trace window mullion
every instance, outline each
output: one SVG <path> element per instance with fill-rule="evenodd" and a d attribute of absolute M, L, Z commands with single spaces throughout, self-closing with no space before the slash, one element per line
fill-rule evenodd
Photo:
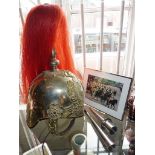
<path fill-rule="evenodd" d="M 81 6 L 81 17 L 82 31 L 82 44 L 83 58 L 83 65 L 85 69 L 86 67 L 86 52 L 85 39 L 85 33 L 84 20 L 84 6 L 82 1 Z"/>
<path fill-rule="evenodd" d="M 118 51 L 117 55 L 118 53 L 117 58 L 116 70 L 116 74 L 119 74 L 120 68 L 120 59 L 121 47 L 122 33 L 123 24 L 124 10 L 124 4 L 125 4 L 124 0 L 122 0 L 121 5 L 120 21 L 119 37 L 118 47 Z"/>
<path fill-rule="evenodd" d="M 102 56 L 103 51 L 104 41 L 103 28 L 104 30 L 104 3 L 102 0 L 101 5 L 101 34 L 100 47 L 100 70 L 102 70 L 102 62 L 103 54 Z"/>

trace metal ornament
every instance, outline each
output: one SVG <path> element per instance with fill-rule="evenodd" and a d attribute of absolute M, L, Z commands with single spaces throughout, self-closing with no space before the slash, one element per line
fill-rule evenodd
<path fill-rule="evenodd" d="M 56 52 L 52 50 L 52 54 L 51 67 L 52 67 L 51 71 L 45 71 L 38 75 L 33 81 L 30 88 L 28 97 L 27 112 L 27 124 L 29 128 L 33 128 L 40 120 L 47 119 L 49 120 L 48 126 L 51 133 L 52 134 L 58 135 L 62 135 L 66 133 L 73 125 L 75 120 L 75 118 L 82 117 L 84 114 L 83 110 L 84 104 L 84 96 L 82 84 L 80 80 L 73 74 L 70 72 L 66 70 L 58 70 L 56 66 L 60 63 L 59 62 L 56 58 Z M 70 122 L 67 128 L 63 131 L 59 132 L 58 120 L 63 118 L 67 118 Z"/>
<path fill-rule="evenodd" d="M 114 134 L 117 130 L 117 126 L 114 124 L 110 118 L 107 118 L 105 119 L 100 115 L 99 114 L 97 111 L 92 108 L 89 108 L 93 113 L 101 122 L 101 128 L 104 129 L 102 130 L 107 129 L 110 134 Z"/>
<path fill-rule="evenodd" d="M 101 142 L 105 148 L 109 151 L 112 151 L 115 147 L 115 142 L 114 144 L 113 140 L 111 140 L 109 136 L 102 130 L 101 129 L 97 123 L 95 121 L 90 115 L 88 111 L 85 109 L 85 113 L 88 117 L 90 119 L 91 123 L 97 132 L 98 132 L 100 138 L 101 137 L 102 138 Z"/>

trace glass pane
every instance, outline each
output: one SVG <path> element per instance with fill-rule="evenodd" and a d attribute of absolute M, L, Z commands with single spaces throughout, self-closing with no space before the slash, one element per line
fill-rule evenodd
<path fill-rule="evenodd" d="M 104 20 L 104 38 L 103 51 L 106 52 L 113 52 L 118 50 L 119 31 L 120 23 L 120 11 L 105 11 Z M 100 50 L 100 32 L 101 14 L 100 12 L 96 12 L 94 13 L 85 13 L 84 16 L 85 32 L 85 36 L 86 52 L 90 53 L 95 52 L 99 52 Z M 82 52 L 81 45 L 82 47 L 81 40 L 81 15 L 79 14 L 72 14 L 71 21 L 71 26 L 73 34 L 75 50 L 75 53 L 80 53 Z M 124 51 L 125 50 L 127 33 L 127 22 L 128 17 L 128 13 L 127 9 L 124 13 L 124 18 L 123 29 L 121 46 L 121 50 Z"/>
<path fill-rule="evenodd" d="M 122 1 L 119 0 L 115 1 L 103 1 L 105 2 L 104 21 L 104 28 L 103 30 L 104 34 L 103 39 L 104 43 L 102 44 L 103 48 L 103 61 L 102 66 L 104 71 L 109 72 L 115 73 L 116 71 L 116 65 L 118 46 L 119 37 L 120 21 L 120 16 L 121 2 Z M 84 3 L 84 16 L 85 34 L 86 56 L 86 67 L 94 69 L 99 69 L 100 65 L 100 43 L 101 17 L 101 1 L 93 1 L 85 0 Z M 78 1 L 71 1 L 71 22 L 72 36 L 74 43 L 75 58 L 76 64 L 78 69 L 83 73 L 83 63 L 82 42 L 82 34 L 81 23 L 80 2 Z M 123 64 L 123 58 L 127 40 L 128 16 L 129 12 L 129 7 L 128 0 L 125 4 L 124 17 L 122 34 L 121 49 L 121 54 L 120 65 Z"/>

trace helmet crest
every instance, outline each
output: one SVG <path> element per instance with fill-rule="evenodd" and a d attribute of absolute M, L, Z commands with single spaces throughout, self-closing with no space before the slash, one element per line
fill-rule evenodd
<path fill-rule="evenodd" d="M 38 75 L 45 70 L 49 70 L 50 68 L 50 62 L 51 52 L 54 48 L 57 52 L 56 58 L 61 62 L 59 66 L 57 67 L 60 69 L 68 70 L 75 74 L 76 75 L 80 75 L 75 69 L 71 51 L 69 35 L 66 18 L 64 13 L 62 9 L 57 5 L 50 4 L 48 5 L 39 5 L 31 9 L 27 16 L 23 29 L 23 31 L 21 43 L 22 47 L 21 58 L 22 58 L 21 65 L 21 82 L 20 86 L 21 90 L 21 101 L 25 103 L 27 103 L 27 101 L 28 91 L 33 80 Z"/>

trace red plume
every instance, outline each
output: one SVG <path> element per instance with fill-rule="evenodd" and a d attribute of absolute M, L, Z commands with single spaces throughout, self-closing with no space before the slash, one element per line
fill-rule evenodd
<path fill-rule="evenodd" d="M 22 77 L 21 92 L 22 98 L 21 102 L 27 103 L 26 102 L 29 88 L 33 79 L 44 70 L 50 70 L 50 64 L 51 54 L 53 47 L 56 51 L 57 55 L 57 59 L 59 59 L 60 63 L 59 67 L 57 68 L 62 69 L 68 70 L 75 74 L 79 76 L 78 72 L 75 69 L 73 60 L 71 52 L 69 37 L 66 18 L 63 11 L 59 6 L 55 5 L 39 5 L 31 9 L 27 16 L 23 30 L 22 41 L 22 52 L 21 73 Z"/>

